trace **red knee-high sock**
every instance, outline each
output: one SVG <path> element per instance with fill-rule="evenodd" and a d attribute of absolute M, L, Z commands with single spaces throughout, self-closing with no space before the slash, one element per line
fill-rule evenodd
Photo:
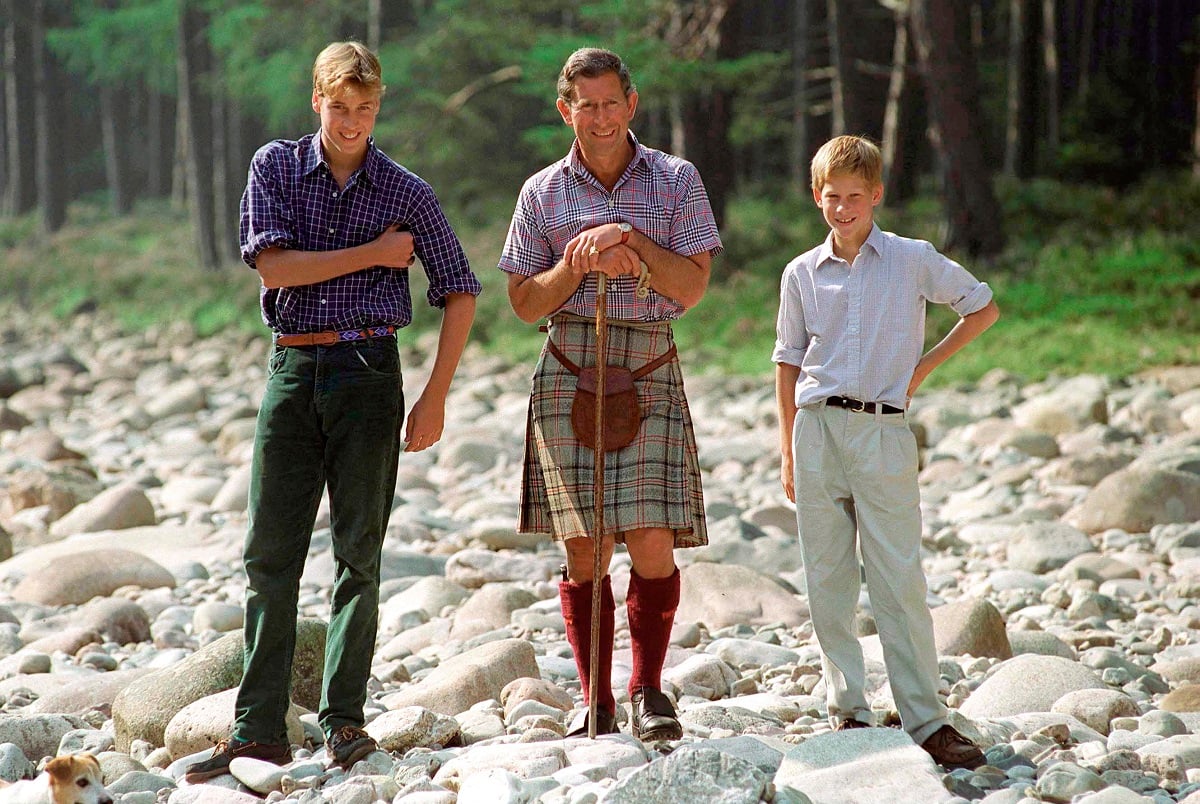
<path fill-rule="evenodd" d="M 592 582 L 582 583 L 560 582 L 559 587 L 562 610 L 568 641 L 572 648 L 583 689 L 584 702 L 589 704 Z M 617 709 L 611 681 L 615 625 L 615 606 L 610 577 L 606 575 L 603 579 L 601 591 L 598 695 L 597 708 L 612 713 Z"/>
<path fill-rule="evenodd" d="M 661 688 L 661 674 L 669 644 L 671 631 L 680 597 L 680 574 L 677 568 L 672 575 L 662 579 L 645 579 L 631 571 L 626 603 L 631 640 L 633 668 L 629 684 L 630 693 L 641 687 Z"/>

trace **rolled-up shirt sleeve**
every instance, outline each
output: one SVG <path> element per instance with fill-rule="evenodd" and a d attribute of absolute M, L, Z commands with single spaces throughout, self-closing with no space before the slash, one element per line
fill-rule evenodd
<path fill-rule="evenodd" d="M 271 160 L 269 146 L 265 146 L 255 154 L 251 162 L 246 188 L 241 199 L 239 210 L 239 234 L 241 259 L 251 268 L 257 269 L 256 259 L 261 252 L 272 247 L 295 248 L 297 242 L 294 214 L 281 188 L 275 166 Z"/>
<path fill-rule="evenodd" d="M 446 295 L 462 293 L 478 296 L 482 289 L 481 283 L 471 270 L 466 256 L 430 185 L 421 180 L 413 205 L 410 226 L 414 240 L 414 250 L 424 269 L 428 279 L 427 301 L 432 306 L 438 308 L 444 307 Z"/>
<path fill-rule="evenodd" d="M 960 264 L 938 252 L 931 244 L 925 242 L 923 287 L 922 292 L 929 301 L 948 305 L 961 317 L 979 311 L 993 299 L 993 293 L 988 284 L 977 279 Z"/>
<path fill-rule="evenodd" d="M 776 340 L 772 355 L 772 361 L 802 367 L 808 344 L 808 337 L 797 273 L 802 268 L 794 262 L 784 270 L 780 288 L 780 301 L 777 319 Z"/>

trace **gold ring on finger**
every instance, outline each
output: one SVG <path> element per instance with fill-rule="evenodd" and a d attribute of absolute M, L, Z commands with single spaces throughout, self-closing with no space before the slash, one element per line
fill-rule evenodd
<path fill-rule="evenodd" d="M 597 255 L 600 253 L 598 248 L 593 245 L 589 250 L 588 254 L 591 256 Z"/>

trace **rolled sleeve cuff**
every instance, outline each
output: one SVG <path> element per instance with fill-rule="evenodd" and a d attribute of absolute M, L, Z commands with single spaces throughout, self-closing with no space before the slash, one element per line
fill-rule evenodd
<path fill-rule="evenodd" d="M 960 316 L 965 316 L 983 309 L 993 299 L 993 292 L 986 282 L 980 282 L 965 296 L 950 305 L 953 310 Z"/>
<path fill-rule="evenodd" d="M 430 287 L 426 296 L 429 305 L 436 308 L 444 308 L 446 296 L 454 294 L 467 294 L 478 297 L 482 291 L 482 285 L 473 272 L 468 272 L 460 276 L 453 277 L 450 281 L 441 283 L 436 287 Z"/>
<path fill-rule="evenodd" d="M 784 363 L 798 367 L 802 366 L 805 353 L 805 351 L 787 346 L 777 341 L 772 353 L 772 363 Z"/>
<path fill-rule="evenodd" d="M 289 233 L 282 230 L 269 230 L 251 237 L 241 248 L 241 258 L 250 268 L 257 269 L 256 261 L 259 254 L 271 247 L 289 247 L 292 241 Z"/>

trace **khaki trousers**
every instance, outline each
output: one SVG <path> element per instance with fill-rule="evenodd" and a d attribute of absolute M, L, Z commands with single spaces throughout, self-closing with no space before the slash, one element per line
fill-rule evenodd
<path fill-rule="evenodd" d="M 927 587 L 920 559 L 921 519 L 917 478 L 918 462 L 916 441 L 903 414 L 853 412 L 819 403 L 798 409 L 793 432 L 794 475 L 798 523 L 812 622 L 822 655 L 829 716 L 836 723 L 849 718 L 870 721 L 869 707 L 864 694 L 865 672 L 863 655 L 854 625 L 861 578 L 856 546 L 861 552 L 869 597 L 875 617 L 892 692 L 906 733 L 919 745 L 947 721 L 947 711 L 937 696 L 938 670 L 931 617 L 926 602 Z"/>

